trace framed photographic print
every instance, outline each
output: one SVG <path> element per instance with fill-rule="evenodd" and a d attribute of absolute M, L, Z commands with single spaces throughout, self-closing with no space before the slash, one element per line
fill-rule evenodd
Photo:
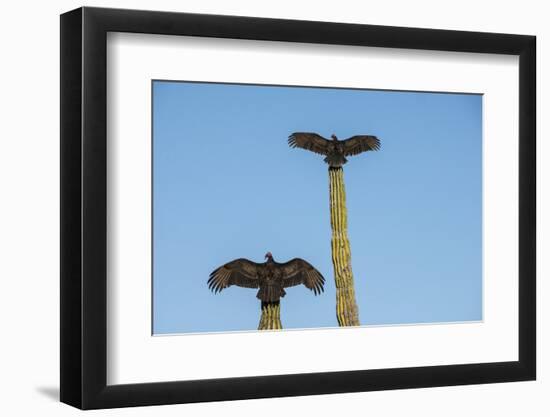
<path fill-rule="evenodd" d="M 61 401 L 85 409 L 531 380 L 536 378 L 535 251 L 535 38 L 531 36 L 84 7 L 61 15 Z"/>

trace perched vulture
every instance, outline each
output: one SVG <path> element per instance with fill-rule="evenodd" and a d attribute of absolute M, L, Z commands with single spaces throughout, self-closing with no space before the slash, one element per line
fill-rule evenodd
<path fill-rule="evenodd" d="M 285 288 L 303 284 L 317 295 L 323 292 L 324 278 L 319 271 L 303 259 L 295 258 L 285 263 L 279 263 L 274 260 L 272 255 L 269 251 L 264 257 L 268 260 L 263 263 L 258 263 L 242 258 L 234 260 L 223 265 L 212 272 L 208 281 L 208 287 L 215 293 L 232 285 L 249 288 L 260 288 L 256 296 L 263 302 L 276 302 L 286 295 Z"/>
<path fill-rule="evenodd" d="M 289 146 L 293 148 L 302 148 L 326 156 L 324 160 L 330 167 L 339 168 L 347 162 L 346 156 L 351 156 L 356 155 L 365 151 L 375 151 L 380 149 L 380 141 L 376 136 L 362 135 L 356 135 L 344 140 L 339 140 L 335 134 L 331 135 L 332 140 L 328 140 L 316 133 L 300 132 L 295 132 L 290 135 L 288 139 Z"/>

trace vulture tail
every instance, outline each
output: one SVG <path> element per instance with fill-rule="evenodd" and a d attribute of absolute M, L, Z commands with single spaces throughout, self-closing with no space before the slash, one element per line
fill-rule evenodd
<path fill-rule="evenodd" d="M 339 154 L 331 154 L 324 158 L 324 162 L 326 162 L 329 166 L 334 167 L 340 167 L 344 165 L 347 161 L 347 160 L 343 155 Z"/>
<path fill-rule="evenodd" d="M 280 286 L 268 285 L 260 287 L 256 297 L 264 302 L 274 302 L 279 301 L 281 297 L 284 297 L 286 293 L 282 287 Z"/>

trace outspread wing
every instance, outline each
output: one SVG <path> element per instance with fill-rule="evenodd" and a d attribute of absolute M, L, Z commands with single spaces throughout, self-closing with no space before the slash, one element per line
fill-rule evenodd
<path fill-rule="evenodd" d="M 324 155 L 328 155 L 330 141 L 315 133 L 301 132 L 295 132 L 290 135 L 288 139 L 288 143 L 290 147 L 295 148 L 297 147 L 312 151 L 313 152 Z"/>
<path fill-rule="evenodd" d="M 362 152 L 367 151 L 376 151 L 380 149 L 380 140 L 376 136 L 362 135 L 357 135 L 342 141 L 345 156 L 356 155 Z"/>
<path fill-rule="evenodd" d="M 243 258 L 239 258 L 223 265 L 212 272 L 208 281 L 208 286 L 215 294 L 223 289 L 233 285 L 249 288 L 259 288 L 258 270 L 262 268 L 262 264 L 256 263 Z"/>
<path fill-rule="evenodd" d="M 295 258 L 285 263 L 279 264 L 282 269 L 283 281 L 283 285 L 285 288 L 303 284 L 317 295 L 324 291 L 324 286 L 325 280 L 321 273 L 305 260 L 299 258 Z"/>

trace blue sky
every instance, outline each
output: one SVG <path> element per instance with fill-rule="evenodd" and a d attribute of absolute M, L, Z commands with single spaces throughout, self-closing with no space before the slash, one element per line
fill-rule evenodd
<path fill-rule="evenodd" d="M 205 284 L 212 269 L 241 256 L 260 263 L 268 250 L 281 263 L 297 256 L 308 260 L 328 278 L 324 293 L 316 297 L 303 286 L 289 288 L 280 306 L 284 328 L 336 327 L 335 294 L 330 247 L 330 226 L 327 166 L 317 154 L 287 147 L 287 136 L 294 131 L 315 131 L 328 138 L 332 132 L 342 139 L 358 134 L 371 134 L 380 137 L 382 150 L 351 157 L 344 168 L 353 269 L 361 324 L 372 325 L 482 320 L 482 199 L 482 96 L 475 95 L 153 81 L 153 202 L 154 206 L 153 329 L 155 334 L 247 330 L 256 330 L 261 312 L 255 289 L 231 287 L 214 296 Z"/>

